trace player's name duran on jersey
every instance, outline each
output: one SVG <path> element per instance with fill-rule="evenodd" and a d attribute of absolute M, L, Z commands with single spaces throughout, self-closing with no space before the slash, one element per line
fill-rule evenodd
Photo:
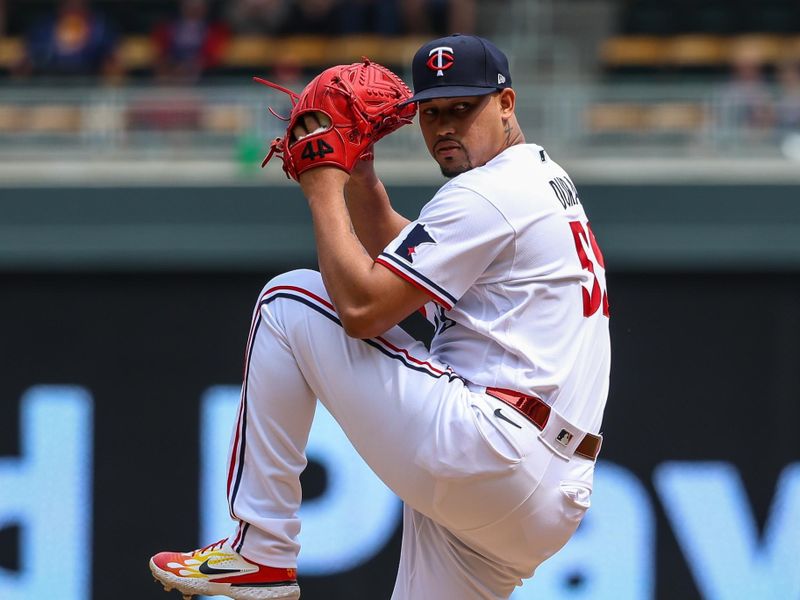
<path fill-rule="evenodd" d="M 549 184 L 562 206 L 565 210 L 569 207 L 581 204 L 579 196 L 576 187 L 568 177 L 555 177 L 549 181 Z"/>
<path fill-rule="evenodd" d="M 429 279 L 412 268 L 402 259 L 387 253 L 383 251 L 374 261 L 381 264 L 426 293 L 431 296 L 433 300 L 448 310 L 452 310 L 457 300 L 455 297 Z"/>

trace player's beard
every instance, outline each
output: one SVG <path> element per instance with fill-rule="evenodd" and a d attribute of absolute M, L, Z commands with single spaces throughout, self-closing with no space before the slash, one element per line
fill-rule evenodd
<path fill-rule="evenodd" d="M 444 164 L 440 162 L 439 164 L 442 175 L 447 178 L 452 178 L 461 174 L 474 168 L 470 157 L 465 148 L 463 149 L 464 155 L 464 160 L 458 164 L 449 164 L 446 160 Z"/>
<path fill-rule="evenodd" d="M 465 172 L 473 168 L 472 164 L 468 161 L 458 166 L 448 166 L 440 165 L 440 169 L 443 176 L 448 178 L 452 178 Z"/>

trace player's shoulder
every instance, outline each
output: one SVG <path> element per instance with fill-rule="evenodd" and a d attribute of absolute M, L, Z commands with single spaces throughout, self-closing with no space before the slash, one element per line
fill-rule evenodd
<path fill-rule="evenodd" d="M 526 198 L 548 195 L 550 188 L 549 182 L 555 177 L 568 177 L 563 169 L 549 155 L 542 146 L 535 144 L 520 144 L 507 148 L 484 165 L 461 174 L 443 186 L 442 191 L 450 191 L 446 188 L 455 188 L 468 191 L 478 195 L 499 207 L 515 198 L 519 198 L 521 191 Z"/>
<path fill-rule="evenodd" d="M 519 144 L 507 148 L 482 166 L 463 173 L 453 180 L 461 186 L 475 188 L 495 188 L 499 185 L 529 184 L 538 180 L 545 182 L 554 170 L 562 171 L 561 167 L 555 163 L 543 147 L 536 144 Z"/>

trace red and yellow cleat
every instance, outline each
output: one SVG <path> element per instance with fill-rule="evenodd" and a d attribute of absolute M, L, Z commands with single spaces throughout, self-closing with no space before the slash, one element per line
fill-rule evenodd
<path fill-rule="evenodd" d="M 233 550 L 225 539 L 192 552 L 161 552 L 150 559 L 150 568 L 156 579 L 162 583 L 167 591 L 174 589 L 179 590 L 186 598 L 195 595 L 221 595 L 238 600 L 296 600 L 301 596 L 296 577 L 296 570 L 292 568 L 277 568 L 260 565 L 249 560 Z"/>

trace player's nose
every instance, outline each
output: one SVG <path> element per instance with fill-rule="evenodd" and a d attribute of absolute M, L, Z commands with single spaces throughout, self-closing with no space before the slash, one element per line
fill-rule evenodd
<path fill-rule="evenodd" d="M 441 117 L 436 121 L 434 130 L 437 138 L 443 138 L 448 137 L 455 133 L 455 129 L 453 120 L 443 117 Z"/>

